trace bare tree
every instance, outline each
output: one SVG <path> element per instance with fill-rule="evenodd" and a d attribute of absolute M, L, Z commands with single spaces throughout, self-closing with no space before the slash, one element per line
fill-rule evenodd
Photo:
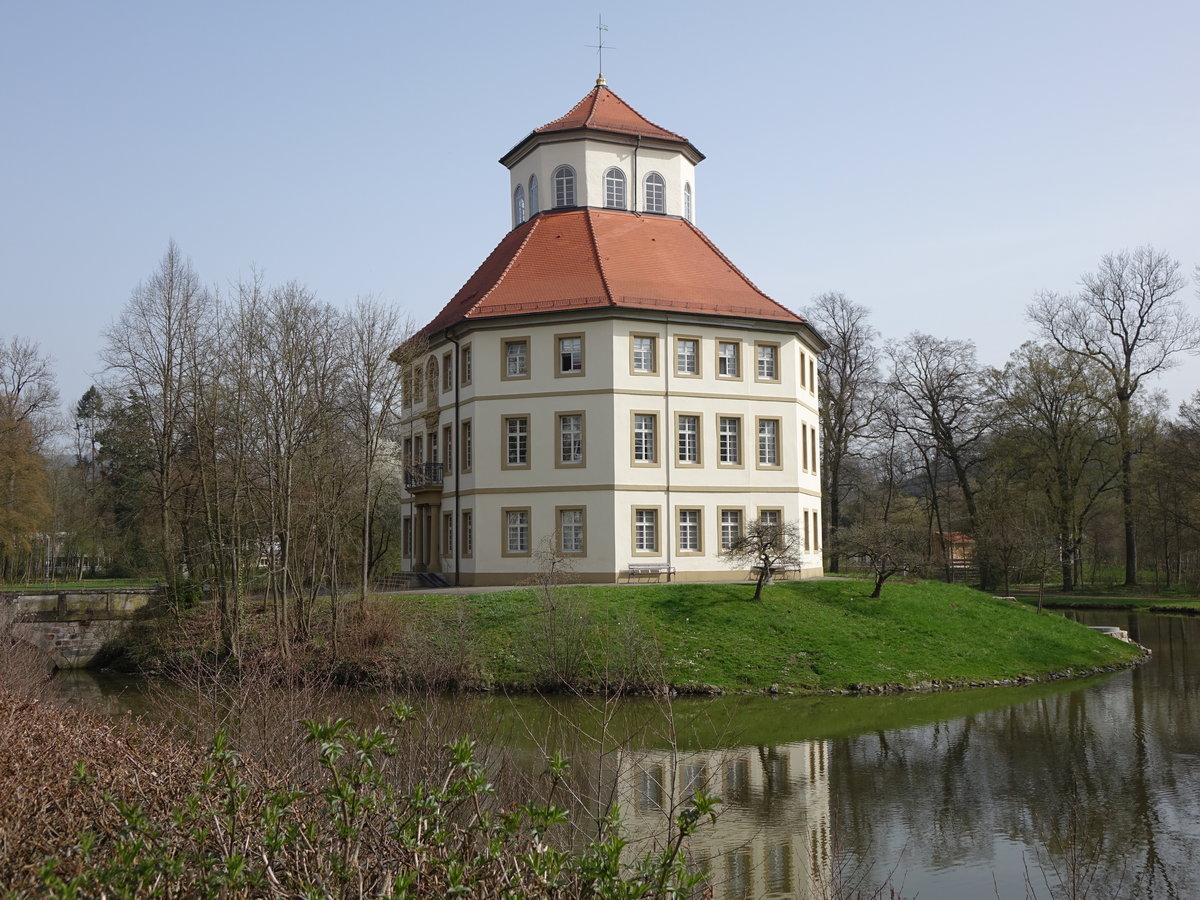
<path fill-rule="evenodd" d="M 1113 388 L 1113 418 L 1118 437 L 1125 540 L 1125 585 L 1137 584 L 1137 561 L 1133 459 L 1135 451 L 1131 422 L 1131 403 L 1145 379 L 1176 364 L 1178 355 L 1200 349 L 1200 323 L 1188 313 L 1178 295 L 1186 283 L 1177 261 L 1147 245 L 1133 250 L 1107 254 L 1101 260 L 1097 271 L 1082 276 L 1082 291 L 1071 295 L 1043 292 L 1029 308 L 1028 314 L 1047 338 L 1067 352 L 1092 360 L 1106 371 Z"/>
<path fill-rule="evenodd" d="M 6 344 L 0 344 L 0 412 L 6 427 L 14 427 L 21 423 L 27 423 L 37 449 L 43 447 L 53 431 L 55 424 L 55 412 L 59 399 L 55 375 L 49 358 L 42 353 L 36 343 L 15 336 Z"/>
<path fill-rule="evenodd" d="M 379 492 L 378 482 L 389 477 L 383 465 L 387 443 L 394 435 L 399 419 L 401 392 L 406 367 L 396 364 L 389 359 L 390 354 L 410 337 L 412 328 L 396 308 L 371 298 L 359 298 L 346 320 L 347 346 L 346 392 L 348 413 L 359 457 L 360 475 L 361 552 L 359 563 L 359 603 L 364 606 L 371 576 L 372 546 L 372 529 Z"/>
<path fill-rule="evenodd" d="M 1113 438 L 1107 428 L 1105 372 L 1087 357 L 1068 353 L 1057 346 L 1028 342 L 1014 352 L 1003 370 L 990 373 L 990 389 L 1001 399 L 1005 428 L 1001 446 L 992 449 L 1019 461 L 1025 476 L 1039 485 L 1048 502 L 1051 519 L 1056 527 L 1060 550 L 1062 589 L 1070 592 L 1081 573 L 1080 551 L 1085 521 L 1096 501 L 1118 475 L 1112 450 Z"/>
<path fill-rule="evenodd" d="M 926 334 L 914 333 L 887 351 L 893 367 L 889 384 L 895 399 L 899 425 L 907 431 L 926 457 L 931 490 L 936 500 L 938 459 L 946 460 L 963 500 L 970 533 L 977 536 L 981 524 L 972 473 L 983 457 L 983 444 L 991 423 L 992 412 L 982 381 L 973 342 L 936 338 Z M 979 559 L 980 579 L 986 589 L 990 589 L 993 578 L 986 559 Z"/>
<path fill-rule="evenodd" d="M 874 520 L 860 523 L 839 532 L 840 551 L 847 556 L 862 559 L 872 571 L 875 580 L 871 598 L 880 598 L 883 585 L 889 578 L 897 574 L 906 573 L 920 566 L 927 553 L 928 542 L 923 539 L 922 529 L 906 517 L 894 516 L 886 520 Z"/>
<path fill-rule="evenodd" d="M 879 333 L 868 323 L 869 309 L 850 301 L 843 293 L 831 292 L 817 296 L 805 314 L 829 343 L 828 349 L 821 355 L 819 373 L 822 449 L 822 491 L 826 506 L 823 517 L 827 535 L 824 545 L 830 548 L 829 572 L 839 572 L 836 533 L 842 522 L 842 503 L 851 487 L 851 479 L 847 478 L 847 462 L 862 453 L 861 443 L 876 418 L 878 407 L 878 353 L 875 343 Z"/>
<path fill-rule="evenodd" d="M 800 567 L 803 562 L 803 543 L 799 527 L 796 522 L 769 522 L 758 519 L 747 523 L 740 534 L 723 553 L 727 565 L 734 568 L 758 568 L 758 573 L 753 600 L 760 600 L 763 588 L 776 570 L 785 567 Z"/>
<path fill-rule="evenodd" d="M 174 495 L 177 490 L 178 458 L 189 418 L 188 393 L 196 360 L 189 351 L 195 346 L 197 331 L 210 327 L 212 306 L 210 293 L 202 286 L 192 265 L 172 239 L 157 269 L 146 280 L 135 288 L 119 320 L 107 330 L 102 358 L 113 375 L 113 388 L 142 407 L 149 420 L 148 434 L 154 459 L 152 475 L 157 509 L 159 553 L 164 576 L 171 596 L 176 596 L 177 580 L 180 574 L 178 537 L 173 507 Z"/>

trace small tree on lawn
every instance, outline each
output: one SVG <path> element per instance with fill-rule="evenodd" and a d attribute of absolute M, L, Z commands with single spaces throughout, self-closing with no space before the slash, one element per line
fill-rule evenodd
<path fill-rule="evenodd" d="M 921 532 L 906 522 L 891 519 L 861 523 L 851 527 L 839 530 L 837 539 L 840 552 L 849 557 L 863 560 L 874 574 L 874 588 L 870 598 L 880 597 L 883 584 L 889 577 L 919 566 L 925 558 L 927 547 L 921 539 Z"/>
<path fill-rule="evenodd" d="M 749 523 L 741 533 L 724 552 L 726 563 L 734 568 L 758 568 L 759 572 L 753 600 L 761 599 L 763 585 L 769 581 L 773 570 L 782 567 L 801 566 L 803 548 L 799 528 L 795 522 L 773 523 L 756 520 Z"/>

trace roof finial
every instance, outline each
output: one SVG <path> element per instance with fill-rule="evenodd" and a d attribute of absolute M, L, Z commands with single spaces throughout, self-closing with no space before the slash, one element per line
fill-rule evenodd
<path fill-rule="evenodd" d="M 598 18 L 598 25 L 596 26 L 598 31 L 598 45 L 588 45 L 596 48 L 598 52 L 598 67 L 599 73 L 596 82 L 596 86 L 606 86 L 606 81 L 603 74 L 603 49 L 605 49 L 605 45 L 603 41 L 604 35 L 608 30 L 608 26 L 603 23 L 601 14 Z M 609 49 L 615 49 L 610 46 Z"/>

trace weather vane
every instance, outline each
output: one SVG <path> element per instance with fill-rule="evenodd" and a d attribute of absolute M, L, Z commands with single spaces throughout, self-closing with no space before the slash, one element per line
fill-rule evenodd
<path fill-rule="evenodd" d="M 598 25 L 596 26 L 598 31 L 598 43 L 595 45 L 587 45 L 598 50 L 598 64 L 599 72 L 597 80 L 597 85 L 602 85 L 606 83 L 603 74 L 603 51 L 606 46 L 603 39 L 605 34 L 608 30 L 608 26 L 603 23 L 601 14 L 598 18 Z M 615 48 L 608 46 L 610 50 Z"/>

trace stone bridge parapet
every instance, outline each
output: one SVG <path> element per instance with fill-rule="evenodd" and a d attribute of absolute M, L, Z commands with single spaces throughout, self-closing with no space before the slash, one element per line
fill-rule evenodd
<path fill-rule="evenodd" d="M 39 648 L 51 658 L 58 669 L 86 668 L 107 643 L 120 635 L 128 623 L 150 604 L 157 594 L 153 589 L 93 589 L 84 590 L 21 592 L 7 591 L 0 594 L 11 629 L 18 638 Z"/>

